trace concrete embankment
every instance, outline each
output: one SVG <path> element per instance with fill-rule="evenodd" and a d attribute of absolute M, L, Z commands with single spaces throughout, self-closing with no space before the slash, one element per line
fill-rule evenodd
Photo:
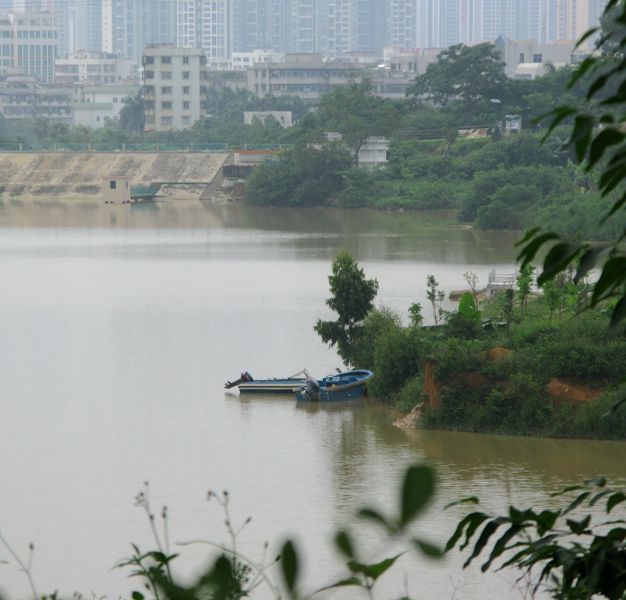
<path fill-rule="evenodd" d="M 0 153 L 0 202 L 4 204 L 15 204 L 27 202 L 56 203 L 76 202 L 102 203 L 102 188 L 106 177 L 111 175 L 127 177 L 132 185 L 156 185 L 160 187 L 160 195 L 172 199 L 195 199 L 206 198 L 210 185 L 219 174 L 228 157 L 226 153 L 65 153 Z"/>

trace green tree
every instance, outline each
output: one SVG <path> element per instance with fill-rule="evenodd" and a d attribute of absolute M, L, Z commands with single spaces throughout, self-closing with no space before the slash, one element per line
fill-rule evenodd
<path fill-rule="evenodd" d="M 426 73 L 418 77 L 407 93 L 417 99 L 425 98 L 433 101 L 445 109 L 453 99 L 457 98 L 463 106 L 463 110 L 471 112 L 466 117 L 489 108 L 492 99 L 502 101 L 505 94 L 506 77 L 503 64 L 498 53 L 491 44 L 486 43 L 473 46 L 455 45 L 440 53 L 436 62 L 428 66 Z"/>
<path fill-rule="evenodd" d="M 343 142 L 353 151 L 355 165 L 359 163 L 359 152 L 366 139 L 371 136 L 385 136 L 390 134 L 394 126 L 397 113 L 395 105 L 391 102 L 374 95 L 372 85 L 367 79 L 362 82 L 338 87 L 332 93 L 323 95 L 319 103 L 318 112 L 319 119 L 327 131 L 335 131 L 341 133 Z"/>
<path fill-rule="evenodd" d="M 348 252 L 342 250 L 332 263 L 332 273 L 328 278 L 330 286 L 331 297 L 326 301 L 327 306 L 332 310 L 337 313 L 338 317 L 335 321 L 326 321 L 318 320 L 314 328 L 324 342 L 337 349 L 339 355 L 346 365 L 352 365 L 355 351 L 355 343 L 358 339 L 363 327 L 363 322 L 374 306 L 373 302 L 378 292 L 378 283 L 376 279 L 367 279 L 363 270 Z"/>
<path fill-rule="evenodd" d="M 555 310 L 560 316 L 564 295 L 564 288 L 555 280 L 547 282 L 542 286 L 544 296 L 544 300 L 550 312 L 549 320 L 552 321 Z"/>
<path fill-rule="evenodd" d="M 134 134 L 143 132 L 145 125 L 145 102 L 140 92 L 134 97 L 128 97 L 123 99 L 124 105 L 120 111 L 119 118 L 119 124 L 120 128 L 129 133 Z"/>
<path fill-rule="evenodd" d="M 612 207 L 604 219 L 609 219 L 626 207 L 626 192 L 624 188 L 626 177 L 626 113 L 623 109 L 626 105 L 626 62 L 620 58 L 626 43 L 626 0 L 608 0 L 604 15 L 605 33 L 598 41 L 599 53 L 591 54 L 578 66 L 569 84 L 574 87 L 582 78 L 589 78 L 586 96 L 587 106 L 564 105 L 554 110 L 549 133 L 565 120 L 573 119 L 574 123 L 569 145 L 574 151 L 578 162 L 585 165 L 588 172 L 599 169 L 599 190 L 602 196 L 613 199 Z M 622 244 L 626 234 L 626 230 L 604 245 L 591 245 L 562 237 L 553 232 L 537 228 L 528 232 L 520 243 L 521 249 L 519 258 L 523 266 L 531 264 L 540 249 L 549 245 L 537 283 L 541 286 L 573 264 L 576 269 L 575 282 L 580 281 L 596 267 L 602 270 L 592 289 L 590 305 L 595 306 L 609 299 L 616 301 L 612 312 L 612 324 L 616 325 L 626 320 L 626 253 Z"/>
<path fill-rule="evenodd" d="M 529 298 L 532 288 L 534 277 L 534 267 L 531 265 L 525 265 L 519 272 L 516 278 L 517 289 L 522 315 L 526 313 Z"/>
<path fill-rule="evenodd" d="M 412 303 L 409 308 L 409 315 L 410 325 L 415 328 L 421 327 L 423 324 L 423 320 L 422 307 L 420 303 Z"/>
<path fill-rule="evenodd" d="M 347 150 L 338 144 L 325 144 L 318 146 L 300 144 L 294 148 L 282 152 L 277 161 L 266 163 L 256 168 L 247 181 L 245 199 L 247 203 L 258 205 L 283 206 L 317 206 L 329 203 L 338 198 L 344 187 L 344 179 L 342 175 L 351 165 L 351 158 Z"/>
<path fill-rule="evenodd" d="M 427 298 L 432 306 L 435 325 L 438 325 L 443 313 L 441 305 L 445 297 L 445 293 L 439 289 L 439 284 L 433 275 L 429 275 L 427 278 Z"/>

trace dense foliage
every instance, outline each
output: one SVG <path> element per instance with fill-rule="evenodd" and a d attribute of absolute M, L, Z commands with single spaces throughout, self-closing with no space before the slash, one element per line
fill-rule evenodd
<path fill-rule="evenodd" d="M 558 233 L 583 239 L 610 240 L 626 223 L 626 218 L 607 224 L 599 224 L 596 215 L 610 207 L 610 200 L 601 197 L 583 168 L 574 166 L 574 153 L 565 149 L 567 138 L 564 130 L 560 130 L 543 145 L 538 119 L 560 101 L 582 102 L 584 90 L 580 82 L 564 92 L 565 84 L 573 72 L 569 69 L 556 70 L 535 81 L 515 81 L 504 78 L 503 67 L 490 45 L 450 47 L 417 81 L 407 102 L 392 102 L 374 97 L 368 83 L 341 88 L 324 97 L 317 111 L 308 114 L 294 130 L 293 138 L 299 140 L 298 148 L 279 157 L 282 170 L 273 164 L 260 168 L 247 187 L 246 200 L 252 204 L 301 205 L 300 199 L 292 198 L 293 181 L 300 175 L 300 163 L 292 154 L 308 147 L 309 173 L 318 168 L 317 178 L 325 182 L 333 178 L 333 185 L 320 185 L 320 192 L 309 199 L 315 204 L 347 207 L 371 207 L 383 209 L 457 209 L 460 220 L 485 229 L 523 229 L 540 225 L 553 227 Z M 337 161 L 335 171 L 330 173 L 321 156 L 328 151 L 323 132 L 340 132 L 345 145 L 355 158 L 368 136 L 384 135 L 391 140 L 387 165 L 373 170 L 360 169 Z M 502 116 L 511 112 L 522 115 L 526 133 L 504 138 L 497 125 Z M 459 139 L 457 128 L 479 124 L 491 134 L 487 138 Z"/>
<path fill-rule="evenodd" d="M 351 167 L 352 158 L 342 145 L 327 143 L 316 147 L 300 144 L 294 148 L 283 151 L 278 160 L 269 163 L 253 172 L 247 183 L 247 198 L 249 202 L 259 205 L 301 206 L 318 206 L 321 200 L 328 203 L 341 192 L 343 184 L 342 172 Z"/>
<path fill-rule="evenodd" d="M 353 364 L 354 358 L 353 350 L 363 331 L 363 322 L 373 307 L 373 303 L 378 291 L 378 283 L 376 279 L 366 279 L 364 272 L 350 254 L 344 251 L 339 253 L 333 262 L 332 274 L 328 277 L 331 296 L 326 302 L 327 306 L 337 314 L 337 319 L 333 321 L 318 320 L 314 328 L 323 340 L 331 346 L 336 346 L 338 354 L 347 365 Z"/>
<path fill-rule="evenodd" d="M 616 301 L 612 314 L 612 325 L 618 325 L 626 319 L 626 253 L 623 246 L 626 230 L 624 219 L 626 204 L 626 135 L 624 131 L 626 96 L 626 61 L 623 56 L 626 43 L 626 2 L 622 0 L 609 0 L 606 7 L 602 34 L 598 43 L 599 52 L 588 57 L 577 69 L 569 85 L 575 85 L 577 81 L 586 76 L 589 80 L 585 106 L 564 105 L 554 110 L 550 131 L 554 130 L 563 120 L 574 118 L 574 127 L 568 144 L 575 152 L 577 161 L 590 173 L 596 168 L 599 172 L 598 190 L 605 203 L 604 217 L 615 229 L 607 244 L 598 246 L 558 236 L 559 230 L 543 231 L 539 228 L 529 231 L 522 242 L 522 248 L 519 258 L 523 265 L 530 264 L 543 246 L 549 245 L 543 264 L 543 270 L 538 279 L 541 284 L 550 282 L 571 267 L 576 268 L 576 279 L 580 280 L 596 267 L 602 270 L 592 290 L 591 305 L 598 306 L 610 299 Z"/>

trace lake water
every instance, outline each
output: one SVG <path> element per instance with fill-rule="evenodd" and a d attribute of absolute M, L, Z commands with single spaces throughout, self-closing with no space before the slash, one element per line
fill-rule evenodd
<path fill-rule="evenodd" d="M 363 504 L 392 508 L 400 475 L 409 463 L 425 460 L 436 466 L 441 481 L 438 501 L 416 528 L 426 537 L 443 542 L 465 510 L 442 511 L 445 502 L 476 493 L 489 510 L 501 510 L 511 502 L 528 505 L 567 484 L 601 474 L 626 483 L 624 443 L 549 440 L 434 432 L 403 433 L 391 426 L 392 415 L 369 403 L 302 407 L 287 398 L 241 398 L 223 390 L 223 382 L 246 370 L 258 377 L 286 375 L 304 368 L 322 376 L 341 364 L 311 329 L 317 318 L 330 315 L 324 305 L 331 260 L 339 248 L 348 248 L 380 285 L 378 302 L 405 315 L 411 302 L 420 301 L 429 315 L 424 289 L 427 275 L 434 274 L 446 290 L 464 287 L 463 273 L 473 270 L 484 284 L 489 271 L 513 272 L 515 236 L 445 227 L 445 216 L 314 210 L 257 210 L 238 207 L 179 208 L 160 206 L 74 208 L 14 207 L 0 209 L 0 362 L 1 382 L 0 454 L 2 465 L 0 492 L 0 531 L 24 557 L 30 541 L 35 543 L 33 573 L 39 592 L 124 597 L 137 586 L 112 565 L 130 552 L 130 541 L 151 548 L 151 537 L 145 516 L 132 500 L 145 479 L 150 481 L 154 510 L 167 503 L 172 546 L 184 555 L 178 571 L 183 578 L 198 572 L 212 553 L 206 546 L 179 547 L 174 544 L 200 538 L 226 542 L 222 511 L 206 499 L 207 489 L 229 490 L 234 521 L 254 516 L 238 542 L 245 553 L 258 558 L 267 539 L 274 549 L 286 536 L 295 536 L 306 553 L 306 588 L 313 590 L 341 574 L 330 539 L 335 528 L 354 523 L 354 511 Z M 513 578 L 461 570 L 458 555 L 437 564 L 410 555 L 381 582 L 381 598 L 410 593 L 419 598 L 495 599 L 522 596 L 512 588 Z M 12 600 L 28 596 L 27 583 L 4 548 L 0 549 L 0 588 Z M 361 532 L 364 553 L 375 559 L 380 543 L 375 528 Z M 256 597 L 269 597 L 262 587 Z"/>

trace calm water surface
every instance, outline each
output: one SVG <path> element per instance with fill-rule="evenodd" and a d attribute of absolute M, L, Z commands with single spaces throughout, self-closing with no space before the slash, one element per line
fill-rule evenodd
<path fill-rule="evenodd" d="M 300 407 L 288 399 L 244 398 L 223 392 L 222 383 L 246 369 L 258 377 L 290 374 L 304 367 L 322 376 L 341 363 L 311 330 L 315 319 L 329 315 L 324 305 L 330 261 L 338 249 L 347 247 L 381 284 L 378 302 L 405 314 L 412 301 L 425 303 L 425 276 L 435 274 L 445 290 L 463 287 L 463 272 L 476 271 L 484 284 L 489 270 L 513 271 L 515 236 L 445 227 L 445 215 L 417 216 L 368 212 L 255 210 L 233 207 L 178 208 L 159 206 L 82 209 L 12 207 L 0 209 L 0 383 L 1 531 L 23 555 L 30 541 L 35 542 L 34 574 L 39 590 L 127 597 L 133 583 L 112 566 L 128 553 L 131 540 L 147 549 L 151 542 L 146 520 L 132 500 L 144 480 L 150 480 L 155 509 L 168 504 L 172 542 L 226 539 L 219 507 L 205 501 L 207 489 L 230 490 L 234 520 L 255 517 L 239 541 L 246 553 L 259 557 L 266 539 L 276 546 L 287 534 L 297 537 L 307 555 L 307 579 L 312 589 L 339 575 L 330 539 L 333 529 L 352 523 L 355 509 L 365 503 L 391 508 L 399 475 L 410 462 L 426 459 L 438 468 L 442 484 L 437 504 L 417 527 L 426 538 L 445 540 L 463 511 L 441 511 L 445 502 L 472 494 L 481 496 L 487 509 L 500 510 L 511 501 L 527 505 L 566 484 L 600 474 L 625 482 L 624 443 L 545 440 L 431 432 L 402 433 L 390 425 L 391 415 L 369 404 Z M 506 577 L 461 571 L 458 556 L 438 565 L 411 557 L 381 583 L 382 598 L 409 592 L 419 598 L 492 599 L 521 596 Z M 25 580 L 13 564 L 0 566 L 0 589 L 14 600 L 29 594 Z M 210 552 L 203 546 L 182 547 L 181 576 L 191 576 L 204 565 Z M 376 530 L 362 532 L 363 545 L 374 559 L 380 543 Z M 11 558 L 0 547 L 0 560 Z"/>

